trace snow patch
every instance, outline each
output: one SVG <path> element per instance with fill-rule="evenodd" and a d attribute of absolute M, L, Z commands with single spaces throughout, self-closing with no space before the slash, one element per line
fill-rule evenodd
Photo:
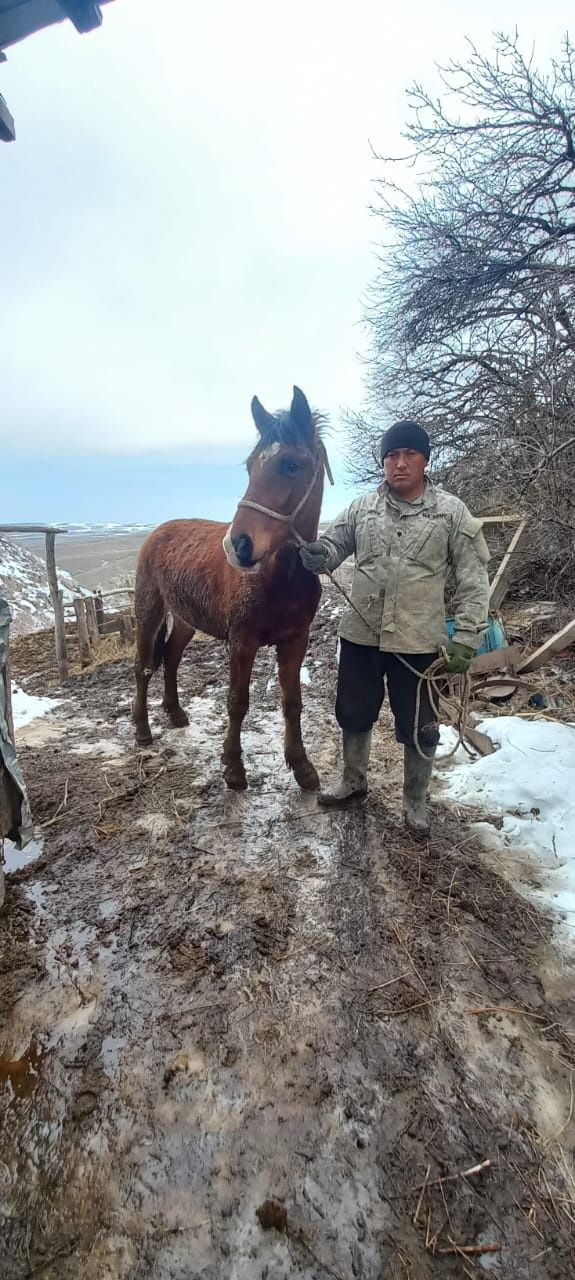
<path fill-rule="evenodd" d="M 488 847 L 503 855 L 510 875 L 522 892 L 564 915 L 571 935 L 575 939 L 575 727 L 546 720 L 530 721 L 512 716 L 484 720 L 476 727 L 490 738 L 498 749 L 490 756 L 473 759 L 460 747 L 442 777 L 443 795 L 451 801 L 502 819 L 501 830 L 496 830 L 488 821 L 473 824 Z M 453 747 L 455 740 L 454 730 L 442 728 L 439 758 Z"/>
<path fill-rule="evenodd" d="M 15 731 L 20 729 L 48 713 L 60 705 L 60 700 L 37 696 L 28 694 L 19 688 L 12 687 L 12 707 Z"/>

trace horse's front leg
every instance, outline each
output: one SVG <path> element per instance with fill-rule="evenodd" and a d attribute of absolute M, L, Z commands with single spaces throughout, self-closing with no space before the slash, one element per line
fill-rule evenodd
<path fill-rule="evenodd" d="M 242 758 L 241 743 L 241 727 L 249 706 L 249 685 L 255 657 L 258 647 L 256 642 L 243 640 L 230 640 L 229 684 L 228 703 L 229 722 L 223 750 L 224 772 L 225 783 L 232 789 L 243 790 L 248 786 Z"/>
<path fill-rule="evenodd" d="M 278 642 L 277 647 L 279 680 L 282 692 L 282 700 L 285 723 L 285 757 L 288 767 L 292 769 L 298 785 L 305 790 L 316 790 L 319 786 L 319 778 L 315 768 L 306 755 L 301 733 L 301 717 L 302 705 L 300 673 L 308 642 L 309 630 L 307 629 L 292 638 Z"/>

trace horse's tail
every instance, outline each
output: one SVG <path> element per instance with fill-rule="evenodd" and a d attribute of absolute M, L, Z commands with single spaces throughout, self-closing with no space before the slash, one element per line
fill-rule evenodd
<path fill-rule="evenodd" d="M 154 643 L 153 666 L 154 671 L 157 671 L 163 663 L 168 635 L 168 628 L 167 619 L 164 619 L 158 632 Z"/>

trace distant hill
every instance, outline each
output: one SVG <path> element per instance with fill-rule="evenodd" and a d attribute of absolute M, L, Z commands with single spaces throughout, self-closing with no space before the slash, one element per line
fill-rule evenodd
<path fill-rule="evenodd" d="M 53 625 L 53 614 L 50 600 L 45 563 L 29 549 L 21 546 L 2 535 L 0 539 L 0 594 L 8 601 L 12 616 L 12 632 L 16 635 L 24 635 Z M 58 571 L 59 584 L 62 589 L 65 603 L 71 603 L 76 595 L 84 594 L 72 577 L 66 571 Z"/>

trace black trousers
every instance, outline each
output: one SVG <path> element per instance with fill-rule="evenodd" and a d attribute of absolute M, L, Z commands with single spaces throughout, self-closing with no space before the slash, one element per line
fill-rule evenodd
<path fill-rule="evenodd" d="M 336 719 L 342 730 L 357 733 L 368 732 L 377 720 L 384 700 L 386 683 L 391 709 L 394 717 L 396 741 L 405 745 L 413 746 L 418 679 L 392 653 L 382 652 L 377 648 L 354 643 L 341 638 L 336 709 Z M 439 727 L 429 696 L 427 683 L 422 681 L 419 707 L 418 740 L 421 751 L 432 757 L 439 741 Z M 405 654 L 405 658 L 416 671 L 423 673 L 439 655 L 435 652 L 427 654 Z"/>

